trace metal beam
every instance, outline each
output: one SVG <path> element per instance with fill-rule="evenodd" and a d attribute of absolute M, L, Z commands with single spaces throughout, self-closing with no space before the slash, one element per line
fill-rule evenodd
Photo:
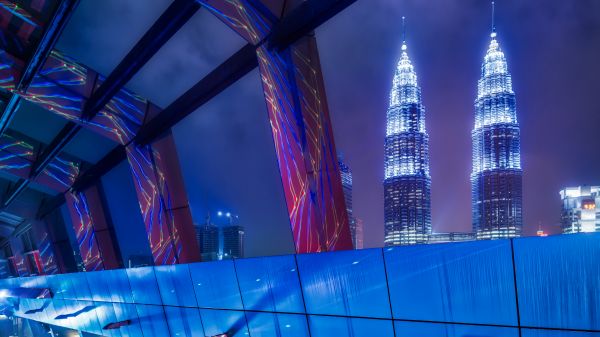
<path fill-rule="evenodd" d="M 141 145 L 148 144 L 157 137 L 167 131 L 198 108 L 216 96 L 249 72 L 258 66 L 254 45 L 247 44 L 182 95 L 150 121 L 140 129 L 133 141 Z M 270 48 L 283 49 L 350 5 L 357 0 L 308 0 L 301 5 L 282 20 L 273 30 L 268 41 Z M 119 145 L 77 179 L 72 188 L 81 190 L 90 185 L 121 162 L 126 159 L 125 146 Z M 59 206 L 63 203 L 58 199 L 50 204 Z M 50 209 L 43 213 L 50 213 Z"/>
<path fill-rule="evenodd" d="M 357 0 L 307 0 L 300 5 L 276 24 L 268 38 L 268 48 L 282 50 L 303 36 L 311 32 L 316 28 L 355 2 Z"/>
<path fill-rule="evenodd" d="M 57 208 L 61 206 L 65 203 L 65 199 L 64 194 L 61 193 L 56 196 L 42 200 L 38 209 L 36 216 L 37 219 L 42 219 L 51 213 Z"/>
<path fill-rule="evenodd" d="M 2 206 L 5 208 L 9 206 L 21 192 L 23 192 L 29 184 L 39 176 L 47 166 L 55 158 L 77 133 L 82 127 L 79 125 L 69 121 L 54 138 L 32 165 L 32 166 L 28 179 L 21 179 L 4 200 Z"/>
<path fill-rule="evenodd" d="M 92 95 L 88 101 L 82 113 L 82 119 L 91 120 L 115 95 L 191 17 L 201 6 L 193 0 L 175 0 L 136 44 L 96 91 Z M 65 147 L 76 135 L 82 126 L 69 121 L 33 165 L 29 178 L 21 182 L 3 202 L 3 207 L 7 207 L 46 167 Z M 35 71 L 39 70 L 39 66 Z"/>
<path fill-rule="evenodd" d="M 15 89 L 17 92 L 26 90 L 41 67 L 42 67 L 51 51 L 54 47 L 71 14 L 77 5 L 78 0 L 62 0 L 56 10 L 52 19 L 47 26 L 43 35 L 37 47 L 29 59 L 25 68 Z M 0 136 L 6 131 L 19 105 L 20 98 L 18 94 L 13 94 L 1 114 L 0 119 Z"/>
<path fill-rule="evenodd" d="M 134 140 L 138 144 L 148 144 L 155 138 L 168 130 L 192 112 L 227 88 L 253 69 L 258 66 L 255 51 L 255 46 L 248 44 L 233 55 L 161 112 L 139 131 Z M 268 40 L 268 48 L 284 49 L 298 39 L 307 34 L 326 21 L 356 1 L 357 0 L 310 0 L 303 3 L 280 21 L 273 29 Z"/>
<path fill-rule="evenodd" d="M 99 161 L 81 174 L 79 176 L 73 184 L 70 190 L 78 191 L 82 191 L 96 182 L 103 176 L 124 160 L 126 159 L 126 153 L 124 145 L 118 145 Z M 39 219 L 43 218 L 59 207 L 64 204 L 65 200 L 64 194 L 62 193 L 43 201 L 38 210 L 36 217 Z"/>
<path fill-rule="evenodd" d="M 126 159 L 126 155 L 125 146 L 119 145 L 112 150 L 104 157 L 78 177 L 72 186 L 72 189 L 76 191 L 82 191 L 93 184 L 124 160 Z"/>
<path fill-rule="evenodd" d="M 210 100 L 255 68 L 258 64 L 256 55 L 255 46 L 247 44 L 178 98 L 140 129 L 133 141 L 142 145 L 150 143 L 154 138 L 167 131 L 176 124 L 191 113 Z"/>
<path fill-rule="evenodd" d="M 113 97 L 156 53 L 196 12 L 201 7 L 196 1 L 190 0 L 175 0 L 136 44 L 120 63 L 116 67 L 97 90 L 95 91 L 87 102 L 82 117 L 85 120 L 91 120 Z"/>

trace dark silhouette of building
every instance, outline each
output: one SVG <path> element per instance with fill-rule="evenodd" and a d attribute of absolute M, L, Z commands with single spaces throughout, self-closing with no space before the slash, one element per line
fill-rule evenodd
<path fill-rule="evenodd" d="M 219 247 L 219 229 L 217 226 L 210 222 L 210 218 L 211 217 L 207 216 L 206 223 L 202 225 L 195 225 L 196 232 L 196 236 L 200 249 L 201 257 L 202 261 L 210 261 L 218 259 Z"/>
<path fill-rule="evenodd" d="M 224 259 L 231 258 L 244 258 L 244 235 L 245 237 L 244 227 L 239 225 L 230 225 L 222 228 L 223 235 L 223 249 L 222 251 Z"/>
<path fill-rule="evenodd" d="M 355 249 L 359 249 L 359 245 L 357 243 L 357 220 L 353 213 L 353 179 L 352 172 L 350 168 L 344 161 L 342 156 L 338 154 L 338 162 L 340 169 L 340 174 L 342 183 L 342 187 L 348 216 L 350 232 L 351 232 L 352 242 Z"/>

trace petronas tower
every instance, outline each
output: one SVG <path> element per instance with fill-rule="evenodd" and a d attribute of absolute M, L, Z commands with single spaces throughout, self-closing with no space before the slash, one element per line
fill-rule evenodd
<path fill-rule="evenodd" d="M 421 90 L 417 83 L 417 76 L 408 55 L 406 42 L 403 40 L 401 56 L 396 68 L 390 95 L 389 107 L 387 111 L 387 122 L 385 144 L 384 212 L 385 230 L 385 246 L 426 243 L 431 232 L 431 212 L 430 189 L 431 181 L 429 171 L 428 137 L 425 127 L 425 109 L 421 100 Z"/>

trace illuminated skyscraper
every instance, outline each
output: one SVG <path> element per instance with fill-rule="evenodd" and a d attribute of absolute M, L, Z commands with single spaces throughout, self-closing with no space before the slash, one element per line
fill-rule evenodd
<path fill-rule="evenodd" d="M 357 242 L 357 222 L 355 218 L 353 212 L 353 199 L 352 195 L 353 191 L 353 181 L 352 172 L 350 168 L 343 160 L 342 156 L 338 156 L 338 162 L 340 169 L 340 173 L 345 201 L 351 235 L 354 249 L 358 249 Z"/>
<path fill-rule="evenodd" d="M 478 94 L 475 103 L 475 121 L 472 133 L 473 150 L 472 155 L 473 164 L 471 177 L 472 189 L 472 210 L 473 230 L 478 239 L 486 239 L 507 238 L 520 236 L 522 227 L 522 171 L 520 161 L 520 129 L 517 121 L 515 97 L 512 87 L 512 82 L 504 53 L 500 49 L 494 24 L 492 24 L 491 41 L 482 66 L 482 74 L 478 84 Z"/>
<path fill-rule="evenodd" d="M 600 232 L 600 203 L 600 186 L 581 186 L 577 187 L 569 187 L 560 191 L 562 203 L 562 212 L 561 221 L 563 233 L 567 234 L 583 232 Z"/>
<path fill-rule="evenodd" d="M 385 143 L 384 213 L 385 229 L 385 246 L 426 243 L 431 232 L 430 188 L 431 182 L 429 172 L 428 137 L 425 127 L 425 109 L 421 101 L 421 90 L 417 83 L 417 76 L 407 53 L 407 44 L 403 37 L 402 52 L 395 73 L 391 90 L 389 107 L 387 111 L 387 123 Z"/>

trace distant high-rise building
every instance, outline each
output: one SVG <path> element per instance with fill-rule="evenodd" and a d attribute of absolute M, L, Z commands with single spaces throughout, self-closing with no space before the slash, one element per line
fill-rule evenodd
<path fill-rule="evenodd" d="M 245 234 L 243 226 L 235 225 L 230 225 L 223 228 L 223 248 L 222 252 L 223 254 L 223 258 L 244 258 L 244 238 Z"/>
<path fill-rule="evenodd" d="M 464 232 L 451 232 L 447 233 L 432 233 L 429 237 L 428 243 L 433 244 L 438 243 L 459 242 L 472 241 L 476 240 L 476 236 L 474 233 Z"/>
<path fill-rule="evenodd" d="M 353 239 L 355 249 L 363 249 L 364 247 L 364 224 L 363 220 L 359 218 L 355 218 L 355 235 Z"/>
<path fill-rule="evenodd" d="M 218 259 L 219 247 L 219 228 L 210 221 L 210 217 L 207 217 L 205 224 L 201 225 L 195 225 L 196 232 L 196 236 L 200 249 L 201 257 L 202 261 L 210 261 Z"/>
<path fill-rule="evenodd" d="M 358 250 L 357 243 L 357 221 L 353 213 L 353 179 L 352 172 L 350 168 L 343 160 L 342 156 L 338 156 L 338 163 L 339 163 L 342 185 L 348 217 L 351 236 L 354 248 Z"/>
<path fill-rule="evenodd" d="M 426 243 L 431 232 L 430 187 L 431 183 L 429 171 L 428 136 L 425 127 L 425 110 L 421 98 L 421 90 L 417 83 L 417 76 L 407 53 L 407 44 L 403 37 L 401 56 L 396 68 L 391 91 L 389 107 L 387 111 L 387 122 L 385 144 L 384 205 L 385 237 L 384 242 L 386 246 L 422 243 Z"/>
<path fill-rule="evenodd" d="M 600 186 L 580 186 L 578 187 L 568 187 L 560 191 L 562 203 L 562 214 L 561 219 L 563 233 L 567 234 L 583 232 L 600 232 Z"/>
<path fill-rule="evenodd" d="M 492 239 L 517 237 L 521 235 L 522 227 L 522 172 L 520 158 L 520 129 L 517 119 L 515 94 L 512 87 L 512 81 L 504 54 L 500 49 L 494 24 L 492 26 L 491 41 L 482 66 L 482 73 L 478 85 L 478 94 L 475 103 L 475 121 L 472 136 L 473 149 L 472 156 L 473 164 L 471 176 L 472 192 L 472 212 L 473 230 L 478 239 Z"/>

